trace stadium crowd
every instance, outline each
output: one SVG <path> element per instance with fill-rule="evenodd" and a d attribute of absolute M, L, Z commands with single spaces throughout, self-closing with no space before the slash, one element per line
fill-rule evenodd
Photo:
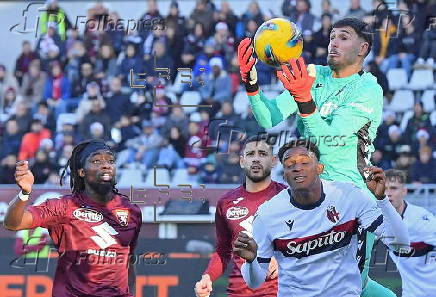
<path fill-rule="evenodd" d="M 240 79 L 236 51 L 239 41 L 246 37 L 253 37 L 258 26 L 266 20 L 277 16 L 262 10 L 257 1 L 251 1 L 243 15 L 235 15 L 232 9 L 233 2 L 223 0 L 219 7 L 209 0 L 198 0 L 190 15 L 181 15 L 178 2 L 171 2 L 168 16 L 161 15 L 156 1 L 147 1 L 148 9 L 140 18 L 142 26 L 127 33 L 116 11 L 111 11 L 99 1 L 88 10 L 88 19 L 104 21 L 88 22 L 83 31 L 75 27 L 57 0 L 49 0 L 40 20 L 40 35 L 34 46 L 28 41 L 24 41 L 14 70 L 0 65 L 0 157 L 0 184 L 14 183 L 15 161 L 29 159 L 37 184 L 57 185 L 60 179 L 59 172 L 71 155 L 74 145 L 84 139 L 93 138 L 105 139 L 119 154 L 117 163 L 120 168 L 151 168 L 155 165 L 165 166 L 168 170 L 183 169 L 195 180 L 202 183 L 241 183 L 242 179 L 239 163 L 240 136 L 233 133 L 235 129 L 248 136 L 265 131 L 258 125 L 247 103 L 241 108 L 240 101 L 235 100 L 240 90 Z M 434 60 L 436 56 L 436 30 L 427 30 L 427 20 L 436 10 L 436 2 L 421 0 L 399 1 L 398 10 L 391 10 L 379 0 L 374 0 L 372 12 L 362 9 L 358 0 L 350 0 L 350 8 L 345 15 L 362 18 L 370 24 L 374 31 L 374 43 L 372 51 L 366 60 L 366 69 L 375 75 L 383 89 L 386 102 L 383 122 L 378 131 L 372 163 L 385 169 L 395 168 L 407 171 L 409 183 L 436 183 L 436 114 L 434 110 L 434 90 L 415 89 L 409 93 L 413 96 L 413 109 L 388 109 L 398 99 L 389 79 L 390 71 L 401 69 L 410 82 L 416 70 L 429 70 L 434 81 Z M 307 63 L 325 64 L 332 22 L 344 16 L 333 8 L 329 0 L 323 0 L 320 19 L 312 14 L 310 0 L 284 0 L 281 8 L 282 16 L 288 17 L 300 27 L 304 40 L 304 56 Z M 277 93 L 283 90 L 277 82 L 274 69 L 259 62 L 256 66 L 259 84 Z M 168 107 L 176 104 L 198 104 L 202 107 Z M 294 120 L 289 120 L 287 128 L 295 134 Z M 430 94 L 430 105 L 422 101 L 424 94 Z M 401 10 L 408 11 L 407 15 L 396 13 Z"/>

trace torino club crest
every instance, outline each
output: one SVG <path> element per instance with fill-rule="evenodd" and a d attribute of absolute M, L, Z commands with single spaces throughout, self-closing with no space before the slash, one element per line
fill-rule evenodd
<path fill-rule="evenodd" d="M 114 212 L 115 215 L 118 220 L 118 221 L 121 226 L 126 226 L 128 225 L 129 213 L 128 209 L 116 209 Z"/>

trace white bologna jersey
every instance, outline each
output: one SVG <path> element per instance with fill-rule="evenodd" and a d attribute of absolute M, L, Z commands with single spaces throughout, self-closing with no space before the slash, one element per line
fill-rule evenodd
<path fill-rule="evenodd" d="M 436 244 L 436 219 L 428 210 L 406 202 L 406 207 L 403 213 L 403 221 L 408 227 L 412 250 L 408 253 L 404 253 L 390 252 L 390 256 L 396 264 L 402 279 L 402 297 L 427 297 L 436 296 L 436 252 L 435 248 Z"/>
<path fill-rule="evenodd" d="M 273 255 L 279 264 L 279 282 L 278 297 L 285 297 L 301 296 L 306 297 L 318 296 L 329 297 L 361 296 L 361 278 L 356 255 L 358 245 L 356 233 L 359 226 L 385 239 L 385 243 L 389 244 L 388 238 L 392 239 L 391 235 L 387 234 L 381 209 L 378 207 L 378 203 L 392 207 L 387 198 L 377 202 L 351 183 L 322 180 L 323 193 L 320 201 L 313 206 L 304 206 L 299 204 L 292 198 L 289 188 L 282 191 L 271 199 L 260 206 L 253 222 L 253 237 L 258 245 L 257 258 L 258 263 L 267 263 Z M 392 208 L 393 213 L 401 219 Z"/>

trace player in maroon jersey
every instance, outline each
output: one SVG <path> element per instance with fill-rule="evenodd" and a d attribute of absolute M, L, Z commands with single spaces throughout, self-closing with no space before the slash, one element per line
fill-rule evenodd
<path fill-rule="evenodd" d="M 51 237 L 59 253 L 59 260 L 54 280 L 52 296 L 57 297 L 75 297 L 104 296 L 131 297 L 135 278 L 133 266 L 128 264 L 131 255 L 133 255 L 142 221 L 141 212 L 138 206 L 131 204 L 127 197 L 121 195 L 115 187 L 115 157 L 113 152 L 104 142 L 97 140 L 89 140 L 81 143 L 76 146 L 68 163 L 71 172 L 70 185 L 73 194 L 64 196 L 59 199 L 50 199 L 38 206 L 26 206 L 34 181 L 34 177 L 28 167 L 27 161 L 18 162 L 16 167 L 15 178 L 21 192 L 11 202 L 4 220 L 4 226 L 10 230 L 32 229 L 39 226 L 48 229 Z"/>
<path fill-rule="evenodd" d="M 261 204 L 274 196 L 287 186 L 271 180 L 271 171 L 277 162 L 277 158 L 273 155 L 272 148 L 266 141 L 258 136 L 253 136 L 246 141 L 240 156 L 240 166 L 244 171 L 246 178 L 245 183 L 237 188 L 226 193 L 218 202 L 215 215 L 216 233 L 216 250 L 212 255 L 211 260 L 201 279 L 195 286 L 196 297 L 204 297 L 209 296 L 212 289 L 212 282 L 219 278 L 225 271 L 229 261 L 233 261 L 234 267 L 229 276 L 228 296 L 235 297 L 241 296 L 260 297 L 272 297 L 277 295 L 277 265 L 276 261 L 271 261 L 269 274 L 265 283 L 259 288 L 254 290 L 249 288 L 243 280 L 240 269 L 245 260 L 236 255 L 232 254 L 232 244 L 242 230 L 251 235 L 253 216 Z"/>

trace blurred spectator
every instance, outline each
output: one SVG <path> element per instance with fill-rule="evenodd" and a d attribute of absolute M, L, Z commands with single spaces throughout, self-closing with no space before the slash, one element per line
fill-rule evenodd
<path fill-rule="evenodd" d="M 188 126 L 189 137 L 185 147 L 185 158 L 184 160 L 188 167 L 194 167 L 197 169 L 205 162 L 207 153 L 202 143 L 203 134 L 201 132 L 198 123 L 191 121 Z"/>
<path fill-rule="evenodd" d="M 15 170 L 17 159 L 15 154 L 10 154 L 5 157 L 5 158 L 1 159 L 0 170 L 0 184 L 15 184 Z"/>
<path fill-rule="evenodd" d="M 384 170 L 392 169 L 391 160 L 387 160 L 384 156 L 382 151 L 377 149 L 372 153 L 371 158 L 371 163 L 374 167 L 375 166 L 382 168 Z"/>
<path fill-rule="evenodd" d="M 143 120 L 150 120 L 151 118 L 151 111 L 153 107 L 153 98 L 147 97 L 145 93 L 143 91 L 139 91 L 132 94 L 131 99 L 130 99 L 133 103 L 133 105 L 130 114 L 132 122 L 140 127 Z"/>
<path fill-rule="evenodd" d="M 65 145 L 61 151 L 57 159 L 57 165 L 61 168 L 65 167 L 68 161 L 71 156 L 74 146 L 72 145 Z"/>
<path fill-rule="evenodd" d="M 104 97 L 106 107 L 106 111 L 110 118 L 112 124 L 114 124 L 120 120 L 121 115 L 130 113 L 131 109 L 131 104 L 129 96 L 121 92 L 121 80 L 117 77 L 112 77 L 110 85 L 110 91 L 106 97 Z"/>
<path fill-rule="evenodd" d="M 173 66 L 170 70 L 171 83 L 173 83 L 176 76 L 178 70 L 182 65 L 181 56 L 183 51 L 184 41 L 184 35 L 178 35 L 175 28 L 171 27 L 167 27 L 166 31 L 165 29 L 167 40 L 167 55 L 171 58 L 173 62 Z"/>
<path fill-rule="evenodd" d="M 118 145 L 118 151 L 122 151 L 122 150 L 126 149 L 126 142 L 130 139 L 132 139 L 136 137 L 140 134 L 141 134 L 141 129 L 132 123 L 131 118 L 127 115 L 121 115 L 120 119 L 118 123 L 118 128 L 120 129 L 121 139 Z"/>
<path fill-rule="evenodd" d="M 436 160 L 433 156 L 432 149 L 428 146 L 424 146 L 419 149 L 419 157 L 417 161 L 413 165 L 411 171 L 411 183 L 436 183 Z"/>
<path fill-rule="evenodd" d="M 213 11 L 207 5 L 207 1 L 205 0 L 197 0 L 195 8 L 191 14 L 188 25 L 191 29 L 195 23 L 201 23 L 204 25 L 205 33 L 206 38 L 212 34 L 213 22 L 214 22 Z"/>
<path fill-rule="evenodd" d="M 18 126 L 17 121 L 13 119 L 9 119 L 5 125 L 5 130 L 1 138 L 0 160 L 7 156 L 7 155 L 12 154 L 17 155 L 21 144 L 22 135 L 19 130 Z"/>
<path fill-rule="evenodd" d="M 191 51 L 193 54 L 197 54 L 201 52 L 203 50 L 206 40 L 206 36 L 204 26 L 202 23 L 198 22 L 194 25 L 192 32 L 187 35 L 185 39 L 185 50 Z"/>
<path fill-rule="evenodd" d="M 418 156 L 420 148 L 427 146 L 431 147 L 430 139 L 430 135 L 428 131 L 424 129 L 420 129 L 416 134 L 412 143 L 412 151 L 416 152 L 416 156 Z"/>
<path fill-rule="evenodd" d="M 237 127 L 241 129 L 246 136 L 247 137 L 258 135 L 261 133 L 265 132 L 265 129 L 258 125 L 251 108 L 252 107 L 248 105 L 246 113 L 241 115 L 241 119 L 238 124 L 237 122 Z"/>
<path fill-rule="evenodd" d="M 122 85 L 130 87 L 130 72 L 133 71 L 134 82 L 137 82 L 138 74 L 143 72 L 143 60 L 140 56 L 134 43 L 128 43 L 125 52 L 125 56 L 122 60 L 118 70 L 118 75 L 122 80 Z"/>
<path fill-rule="evenodd" d="M 234 54 L 234 42 L 235 42 L 234 38 L 230 33 L 228 29 L 228 25 L 224 22 L 218 22 L 215 27 L 215 33 L 211 38 L 210 36 L 209 42 L 213 45 L 214 49 L 214 53 L 225 58 L 226 65 L 228 65 L 230 61 Z"/>
<path fill-rule="evenodd" d="M 61 179 L 59 174 L 55 171 L 51 171 L 53 172 L 50 172 L 45 184 L 45 186 L 59 186 L 60 182 Z"/>
<path fill-rule="evenodd" d="M 214 184 L 218 182 L 218 173 L 215 164 L 211 162 L 206 162 L 206 163 L 200 166 L 198 176 L 199 174 L 200 181 L 198 182 L 210 184 Z"/>
<path fill-rule="evenodd" d="M 125 30 L 127 30 L 128 29 L 124 27 L 122 20 L 119 15 L 116 11 L 110 11 L 109 16 L 108 23 L 106 28 L 106 32 L 110 38 L 111 42 L 109 44 L 113 49 L 115 56 L 118 56 L 122 49 L 123 41 L 125 37 Z M 106 45 L 107 44 L 103 44 L 102 46 Z"/>
<path fill-rule="evenodd" d="M 321 5 L 321 15 L 328 14 L 332 16 L 332 20 L 333 20 L 333 16 L 335 16 L 339 14 L 339 13 L 338 9 L 332 7 L 332 4 L 330 0 L 322 0 Z"/>
<path fill-rule="evenodd" d="M 162 133 L 163 137 L 168 138 L 170 137 L 170 134 L 173 127 L 178 128 L 186 139 L 187 135 L 188 137 L 188 132 L 186 128 L 187 126 L 188 128 L 189 121 L 185 114 L 183 109 L 180 107 L 172 107 L 169 116 L 168 116 L 165 124 L 162 129 Z"/>
<path fill-rule="evenodd" d="M 109 79 L 113 77 L 117 74 L 117 66 L 116 55 L 113 46 L 110 44 L 103 44 L 99 50 L 99 53 L 96 60 L 96 64 L 95 68 L 96 78 L 101 79 L 107 78 Z"/>
<path fill-rule="evenodd" d="M 407 74 L 410 80 L 412 70 L 412 66 L 418 54 L 419 47 L 415 46 L 420 43 L 421 38 L 420 36 L 421 34 L 415 30 L 415 25 L 408 13 L 400 17 L 402 29 L 398 37 L 398 47 L 394 50 L 397 52 L 389 57 L 389 69 L 393 68 L 397 68 L 399 62 L 401 63 L 401 67 L 405 70 Z"/>
<path fill-rule="evenodd" d="M 150 121 L 145 120 L 142 124 L 143 132 L 142 134 L 135 138 L 127 141 L 126 145 L 129 151 L 128 163 L 139 162 L 145 165 L 147 169 L 151 169 L 156 163 L 158 159 L 159 155 L 159 150 L 163 142 L 163 138 L 157 132 Z"/>
<path fill-rule="evenodd" d="M 389 69 L 389 60 L 390 56 L 395 54 L 398 46 L 398 39 L 396 38 L 397 30 L 395 25 L 392 21 L 391 17 L 388 16 L 383 19 L 382 23 L 378 29 L 373 36 L 373 47 L 372 51 L 374 55 L 377 64 L 385 74 Z"/>
<path fill-rule="evenodd" d="M 321 17 L 321 29 L 313 34 L 314 46 L 315 51 L 312 54 L 313 63 L 319 65 L 326 65 L 327 59 L 327 48 L 330 41 L 330 34 L 332 27 L 332 15 L 328 14 L 323 14 Z"/>
<path fill-rule="evenodd" d="M 88 139 L 93 138 L 90 128 L 92 124 L 96 123 L 96 122 L 101 124 L 103 128 L 104 133 L 103 137 L 99 138 L 106 139 L 110 139 L 111 121 L 110 116 L 105 111 L 101 100 L 95 99 L 89 99 L 90 103 L 90 109 L 89 113 L 85 114 L 82 121 L 79 124 L 79 133 L 85 138 L 83 139 Z"/>
<path fill-rule="evenodd" d="M 215 119 L 217 114 L 221 108 L 221 103 L 217 101 L 215 101 L 213 97 L 206 97 L 198 104 L 201 105 L 206 105 L 209 107 L 200 107 L 199 110 L 204 110 L 208 112 L 211 119 Z"/>
<path fill-rule="evenodd" d="M 365 16 L 367 12 L 362 8 L 360 4 L 360 0 L 350 0 L 350 7 L 347 13 L 346 12 L 346 17 L 352 17 L 356 18 L 361 19 Z"/>
<path fill-rule="evenodd" d="M 406 144 L 406 142 L 402 133 L 401 129 L 399 127 L 395 125 L 391 125 L 388 129 L 388 137 L 389 138 L 380 140 L 380 149 L 382 150 L 384 157 L 385 155 L 386 160 L 394 160 L 397 158 L 399 149 L 402 145 Z"/>
<path fill-rule="evenodd" d="M 259 5 L 257 1 L 254 0 L 249 3 L 246 11 L 242 14 L 241 19 L 241 20 L 243 24 L 243 28 L 245 28 L 249 20 L 253 20 L 256 22 L 257 26 L 260 26 L 264 21 L 264 16 L 260 9 Z"/>
<path fill-rule="evenodd" d="M 0 112 L 7 114 L 11 114 L 12 113 L 17 101 L 18 101 L 17 98 L 16 90 L 13 88 L 11 87 L 6 90 L 5 89 L 3 100 L 0 107 L 1 107 Z"/>
<path fill-rule="evenodd" d="M 34 175 L 35 179 L 35 184 L 44 184 L 47 180 L 50 173 L 51 172 L 55 170 L 55 169 L 54 165 L 50 162 L 48 157 L 46 153 L 42 151 L 37 151 L 35 157 L 35 163 L 31 166 L 31 170 Z"/>
<path fill-rule="evenodd" d="M 222 1 L 220 6 L 220 10 L 216 11 L 215 14 L 215 20 L 218 24 L 218 22 L 223 22 L 227 24 L 229 28 L 230 34 L 235 37 L 235 31 L 238 18 L 234 13 L 230 6 L 229 2 L 227 1 Z"/>
<path fill-rule="evenodd" d="M 76 111 L 76 117 L 78 122 L 81 122 L 86 114 L 88 114 L 91 110 L 93 101 L 99 101 L 103 109 L 104 107 L 105 109 L 105 102 L 101 94 L 99 85 L 95 82 L 91 82 L 87 85 L 85 94 L 84 94 L 82 99 L 81 99 Z"/>
<path fill-rule="evenodd" d="M 9 118 L 16 120 L 19 131 L 19 133 L 23 134 L 27 132 L 30 128 L 30 124 L 32 120 L 32 116 L 31 116 L 28 104 L 26 102 L 20 101 L 22 102 L 17 102 L 15 105 L 15 113 Z"/>
<path fill-rule="evenodd" d="M 430 121 L 430 115 L 424 111 L 422 102 L 416 102 L 414 105 L 414 113 L 413 117 L 409 119 L 407 126 L 405 130 L 405 136 L 408 142 L 412 142 L 416 140 L 415 136 L 420 129 L 425 129 L 429 130 L 430 129 L 432 125 Z"/>
<path fill-rule="evenodd" d="M 73 84 L 73 89 L 72 96 L 77 98 L 78 97 L 82 97 L 85 92 L 88 84 L 92 82 L 99 82 L 99 80 L 95 77 L 93 64 L 89 62 L 83 62 L 85 63 L 81 64 L 79 76 L 77 80 L 73 81 L 72 86 Z"/>
<path fill-rule="evenodd" d="M 17 80 L 19 85 L 21 86 L 23 78 L 23 77 L 28 71 L 30 64 L 34 59 L 38 59 L 38 54 L 32 50 L 30 42 L 28 40 L 24 40 L 22 44 L 22 51 L 20 55 L 17 59 L 15 65 L 15 76 Z"/>
<path fill-rule="evenodd" d="M 84 42 L 87 53 L 90 58 L 92 63 L 94 63 L 100 48 L 102 44 L 109 44 L 112 42 L 111 38 L 108 34 L 107 20 L 109 19 L 109 12 L 107 8 L 104 3 L 100 2 L 96 2 L 93 7 L 88 9 L 88 20 L 93 20 L 86 23 L 84 34 Z"/>
<path fill-rule="evenodd" d="M 166 29 L 167 31 L 170 27 L 174 32 L 174 36 L 175 36 L 174 40 L 178 42 L 183 42 L 183 39 L 186 34 L 186 26 L 185 17 L 180 14 L 180 12 L 178 4 L 176 1 L 172 1 L 170 5 L 170 8 L 168 16 L 166 18 Z M 183 44 L 179 45 L 173 44 L 180 48 L 174 48 L 176 52 L 180 52 L 183 48 Z M 167 37 L 169 37 L 168 32 L 167 33 Z M 172 48 L 174 47 L 169 47 Z"/>
<path fill-rule="evenodd" d="M 76 135 L 74 127 L 72 123 L 67 122 L 62 124 L 61 130 L 57 132 L 54 139 L 55 145 L 55 150 L 59 153 L 60 153 L 64 146 L 68 144 L 72 144 L 73 145 L 77 143 L 79 139 L 80 138 Z"/>
<path fill-rule="evenodd" d="M 46 9 L 42 10 L 39 21 L 40 34 L 46 34 L 49 30 L 51 24 L 55 24 L 54 28 L 58 33 L 61 39 L 64 40 L 66 39 L 66 33 L 68 29 L 72 27 L 67 15 L 63 9 L 59 7 L 57 0 L 46 0 Z"/>
<path fill-rule="evenodd" d="M 434 61 L 436 60 L 436 34 L 434 29 L 432 30 L 425 30 L 423 34 L 422 43 L 420 44 L 420 48 L 419 57 L 416 64 L 420 66 L 422 66 L 425 62 L 429 69 L 433 69 L 434 65 Z"/>
<path fill-rule="evenodd" d="M 24 101 L 28 102 L 34 106 L 39 103 L 42 99 L 43 95 L 44 86 L 47 79 L 47 74 L 41 70 L 40 60 L 35 59 L 30 62 L 29 68 L 28 72 L 24 74 L 22 83 L 20 93 L 23 97 Z"/>
<path fill-rule="evenodd" d="M 82 41 L 82 38 L 78 30 L 78 28 L 71 28 L 67 33 L 67 39 L 65 43 L 65 47 L 67 54 L 67 58 L 70 58 L 70 53 L 72 49 L 77 41 Z"/>
<path fill-rule="evenodd" d="M 199 89 L 202 98 L 212 97 L 213 100 L 223 102 L 223 101 L 231 99 L 231 80 L 227 73 L 223 68 L 223 64 L 222 59 L 218 57 L 213 57 L 209 62 L 209 64 L 212 69 L 212 73 L 206 79 L 204 86 Z"/>
<path fill-rule="evenodd" d="M 94 122 L 90 124 L 89 129 L 89 133 L 86 134 L 90 136 L 88 136 L 87 139 L 99 139 L 103 140 L 107 142 L 110 140 L 107 136 L 108 133 L 106 131 L 104 127 L 101 123 L 102 122 Z"/>
<path fill-rule="evenodd" d="M 238 44 L 243 39 L 247 37 L 250 38 L 254 38 L 256 32 L 258 27 L 257 23 L 252 19 L 251 19 L 249 20 L 248 20 L 244 28 L 244 34 L 243 34 L 238 42 Z"/>
<path fill-rule="evenodd" d="M 376 77 L 377 81 L 377 82 L 382 88 L 383 92 L 383 96 L 386 96 L 388 101 L 392 98 L 392 94 L 389 88 L 389 83 L 385 73 L 383 73 L 380 69 L 378 65 L 375 61 L 369 61 L 367 65 L 367 69 L 370 73 Z"/>
<path fill-rule="evenodd" d="M 52 139 L 50 138 L 46 138 L 42 140 L 41 141 L 40 146 L 38 150 L 43 152 L 47 155 L 50 162 L 52 162 L 52 164 L 55 164 L 56 160 L 56 156 L 57 152 L 55 151 L 54 150 L 54 143 Z"/>
<path fill-rule="evenodd" d="M 5 66 L 0 64 L 0 108 L 3 104 L 4 96 L 5 95 L 5 91 L 9 89 L 9 88 L 13 88 L 14 90 L 18 90 L 18 85 L 17 81 L 14 76 L 11 75 L 7 70 Z"/>
<path fill-rule="evenodd" d="M 41 65 L 43 70 L 46 71 L 49 69 L 49 65 L 54 61 L 62 61 L 65 54 L 64 50 L 64 45 L 61 40 L 61 38 L 56 32 L 56 23 L 52 22 L 48 22 L 48 28 L 47 33 L 41 36 L 38 41 L 36 46 L 36 50 L 41 59 L 42 65 Z"/>
<path fill-rule="evenodd" d="M 47 138 L 51 138 L 51 132 L 41 124 L 43 123 L 38 119 L 33 119 L 31 125 L 30 132 L 24 134 L 21 144 L 20 149 L 18 156 L 18 160 L 25 160 L 29 159 L 34 158 L 35 154 L 38 150 L 40 146 L 42 140 Z"/>
<path fill-rule="evenodd" d="M 164 166 L 168 169 L 174 169 L 185 168 L 184 159 L 184 152 L 186 144 L 186 140 L 182 134 L 180 129 L 177 127 L 171 127 L 169 137 L 164 140 L 163 145 L 159 153 L 158 165 Z"/>
<path fill-rule="evenodd" d="M 79 40 L 73 43 L 73 47 L 68 51 L 67 55 L 68 61 L 65 68 L 65 72 L 68 78 L 71 82 L 75 82 L 80 80 L 81 76 L 81 71 L 83 63 L 91 63 L 90 59 L 86 52 L 85 46 L 83 42 Z"/>
<path fill-rule="evenodd" d="M 290 5 L 292 1 L 284 0 L 282 7 L 282 11 L 284 15 L 289 17 L 292 22 L 296 23 L 299 28 L 300 28 L 301 32 L 308 31 L 312 32 L 315 20 L 315 16 L 310 13 L 311 3 L 307 0 L 297 0 L 296 3 L 295 8 Z"/>
<path fill-rule="evenodd" d="M 242 183 L 242 176 L 239 157 L 238 150 L 239 152 L 239 144 L 236 142 L 232 142 L 229 146 L 229 154 L 223 154 L 217 155 L 217 163 L 218 183 L 228 184 L 231 183 Z"/>
<path fill-rule="evenodd" d="M 150 33 L 150 31 L 161 31 L 165 29 L 163 25 L 164 23 L 164 19 L 160 13 L 157 5 L 157 1 L 155 0 L 147 0 L 147 11 L 141 16 L 140 20 L 142 20 L 143 24 L 139 29 L 138 31 L 143 40 L 147 39 L 146 38 Z M 159 26 L 155 25 L 159 23 Z"/>
<path fill-rule="evenodd" d="M 55 110 L 55 115 L 57 120 L 59 113 L 67 112 L 70 108 L 72 106 L 76 104 L 74 99 L 71 98 L 71 89 L 70 82 L 63 72 L 60 63 L 55 61 L 56 62 L 51 63 L 50 72 L 45 84 L 43 98 L 51 108 Z"/>
<path fill-rule="evenodd" d="M 165 44 L 166 47 L 167 45 L 167 37 L 164 30 L 152 30 L 152 32 L 148 35 L 143 44 L 143 56 L 144 60 L 148 60 L 154 56 L 154 46 L 156 42 L 161 42 Z"/>
<path fill-rule="evenodd" d="M 41 120 L 42 124 L 47 128 L 52 131 L 56 131 L 56 121 L 54 116 L 52 112 L 50 111 L 46 102 L 40 102 L 37 106 L 36 113 L 34 113 L 33 118 Z"/>
<path fill-rule="evenodd" d="M 413 165 L 414 159 L 411 153 L 411 149 L 409 145 L 403 145 L 398 148 L 397 153 L 398 151 L 398 157 L 395 161 L 395 164 L 394 169 L 402 170 L 406 172 L 408 179 L 407 178 L 407 183 L 411 182 L 410 176 L 411 178 L 411 166 Z"/>
<path fill-rule="evenodd" d="M 146 78 L 152 81 L 160 76 L 168 75 L 170 77 L 170 81 L 173 81 L 175 73 L 174 71 L 174 62 L 171 55 L 167 52 L 166 43 L 161 41 L 156 41 L 153 45 L 153 55 L 149 57 L 149 58 L 145 60 L 145 68 Z"/>

